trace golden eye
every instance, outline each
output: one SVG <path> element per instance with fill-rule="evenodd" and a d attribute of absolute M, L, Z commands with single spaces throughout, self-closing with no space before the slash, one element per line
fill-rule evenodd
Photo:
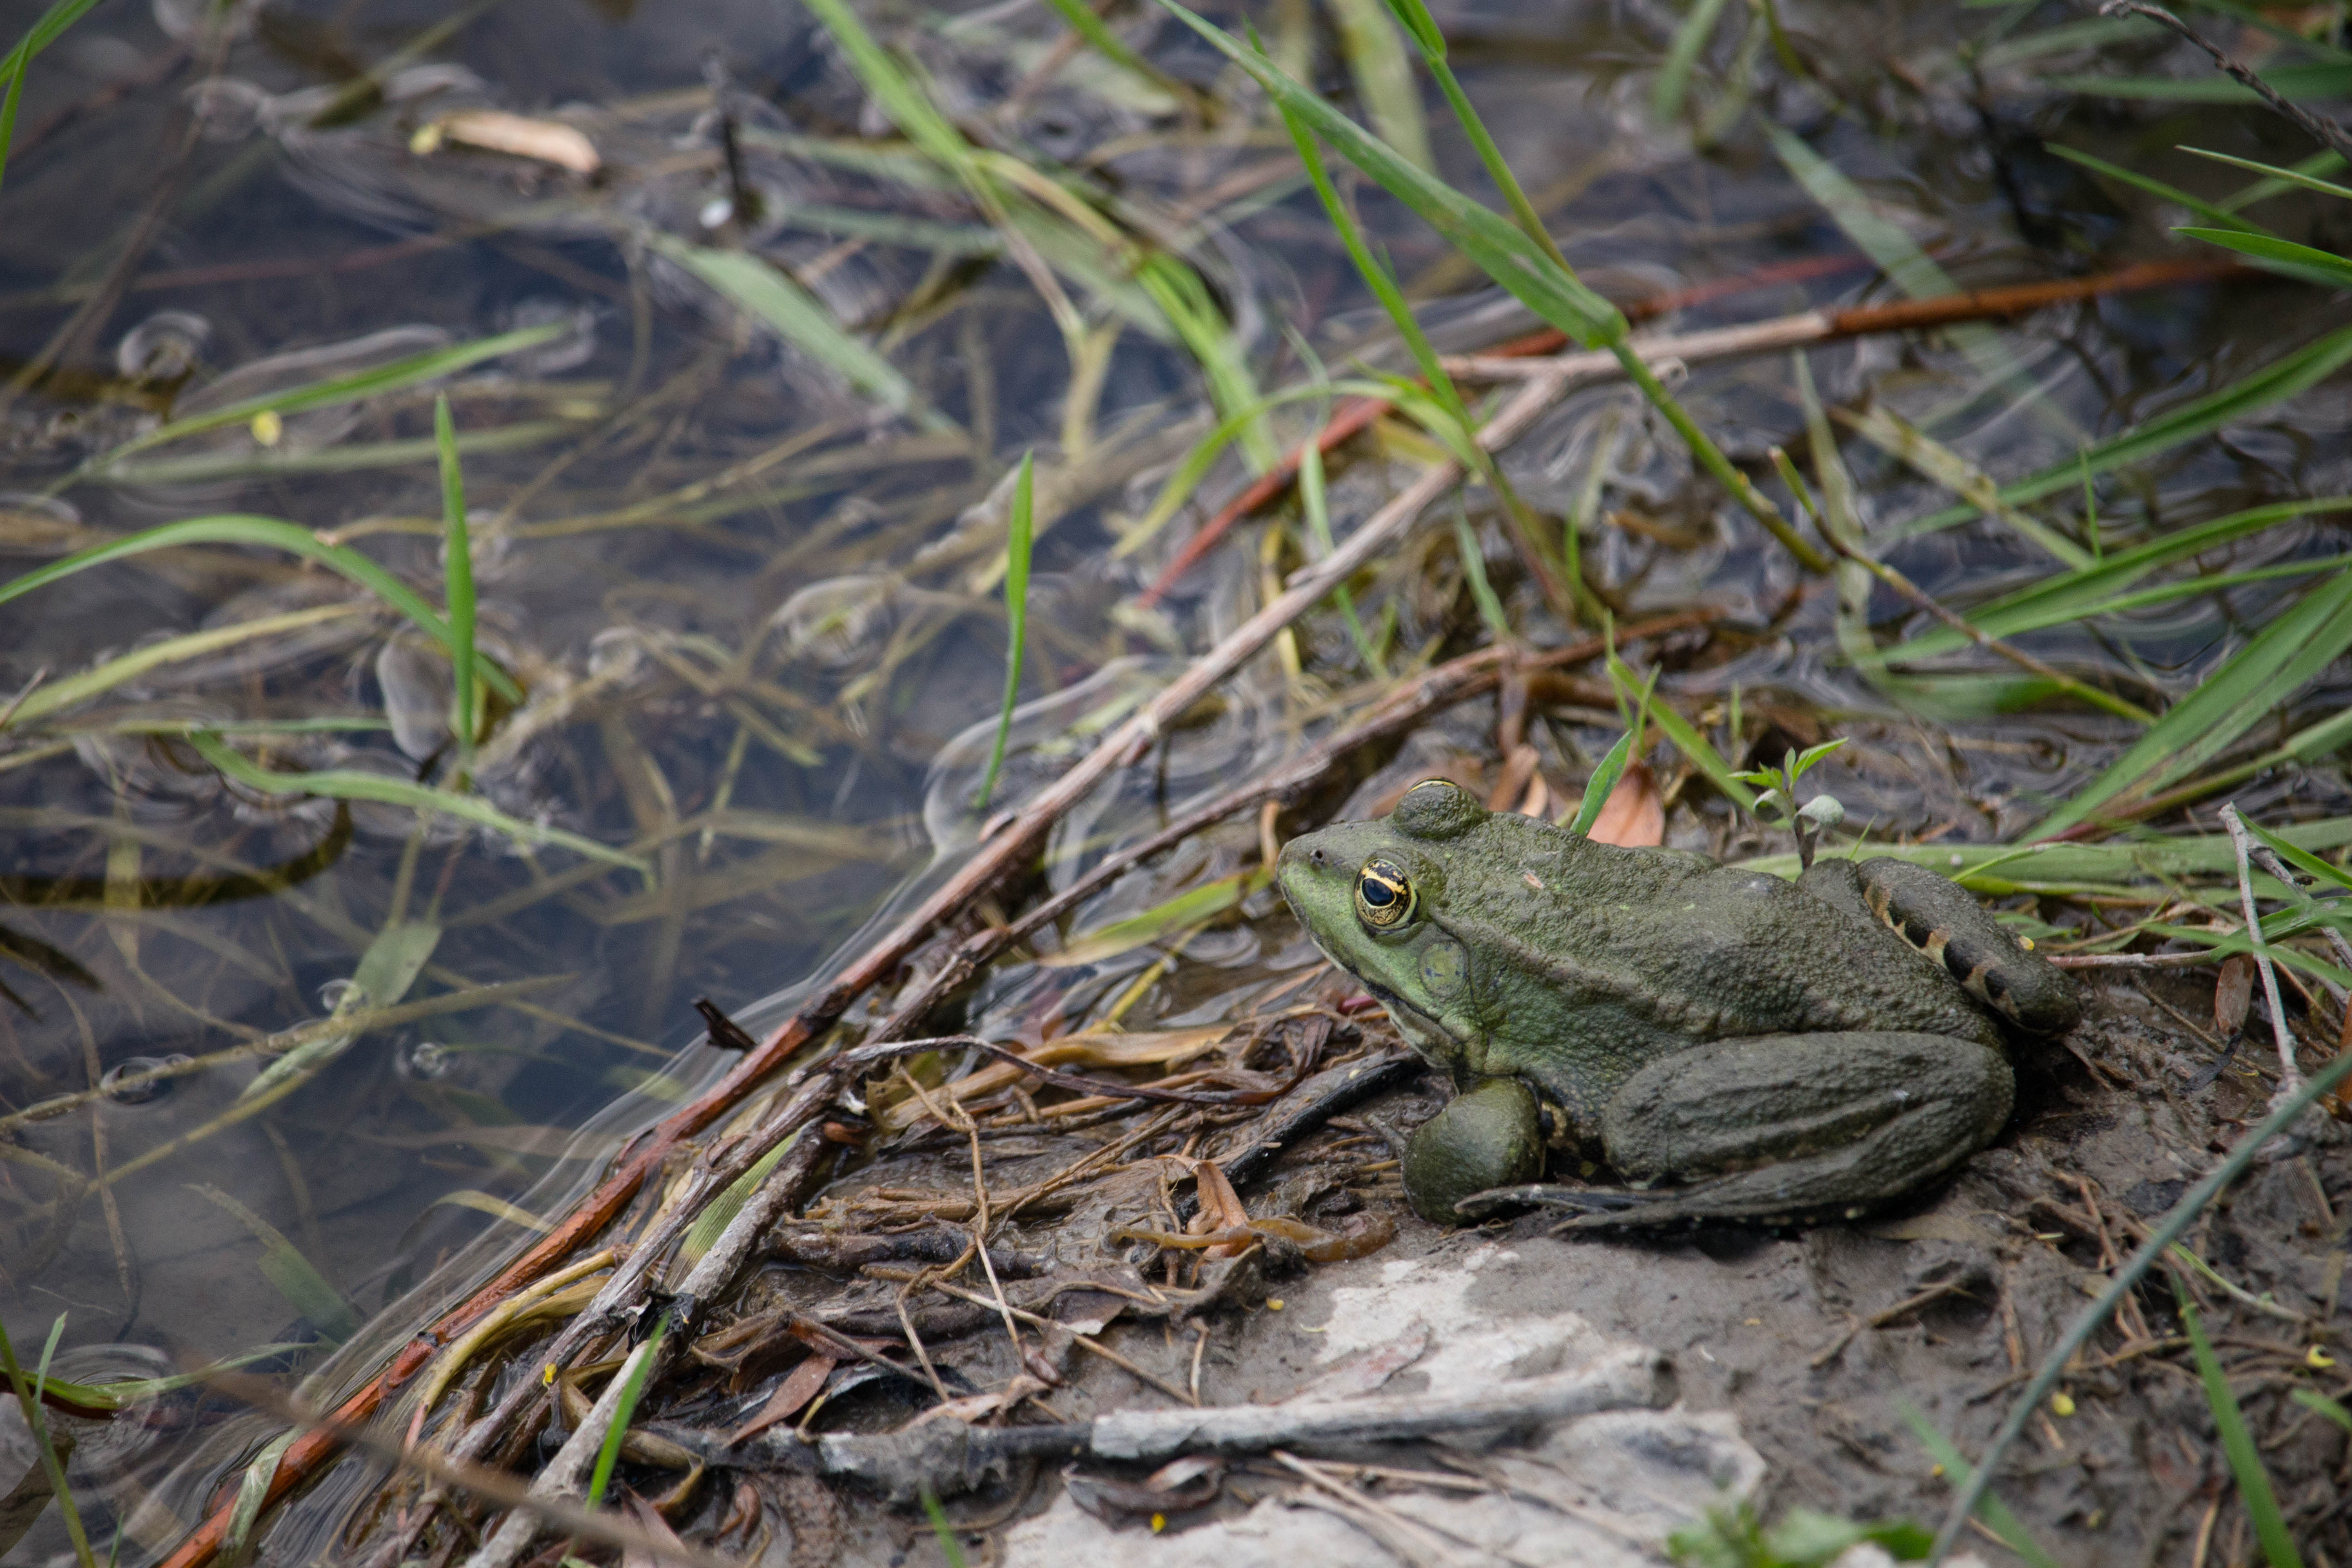
<path fill-rule="evenodd" d="M 1376 857 L 1367 861 L 1360 871 L 1356 890 L 1356 906 L 1360 918 L 1367 926 L 1378 931 L 1395 930 L 1412 917 L 1416 900 L 1410 878 L 1402 867 L 1386 857 Z"/>

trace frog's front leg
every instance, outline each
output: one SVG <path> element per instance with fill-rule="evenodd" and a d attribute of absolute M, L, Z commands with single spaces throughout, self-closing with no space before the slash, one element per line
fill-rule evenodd
<path fill-rule="evenodd" d="M 1402 1173 L 1408 1200 L 1422 1216 L 1440 1225 L 1459 1222 L 1454 1205 L 1475 1193 L 1534 1181 L 1541 1173 L 1544 1151 L 1537 1098 L 1528 1085 L 1517 1078 L 1493 1077 L 1475 1082 L 1415 1131 L 1403 1149 Z"/>
<path fill-rule="evenodd" d="M 1999 1051 L 1973 1041 L 1921 1033 L 1867 1031 L 1755 1037 L 1699 1046 L 1652 1061 L 1622 1085 L 1601 1110 L 1601 1135 L 1610 1163 L 1637 1186 L 1629 1192 L 1526 1186 L 1487 1194 L 1456 1211 L 1472 1216 L 1508 1203 L 1540 1203 L 1580 1210 L 1578 1226 L 1648 1226 L 1708 1220 L 1776 1221 L 1824 1212 L 1853 1215 L 1923 1185 L 1989 1142 L 2006 1121 L 2013 1101 L 2013 1075 Z"/>

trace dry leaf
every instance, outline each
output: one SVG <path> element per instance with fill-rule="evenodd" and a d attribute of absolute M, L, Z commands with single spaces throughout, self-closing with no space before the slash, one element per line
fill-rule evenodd
<path fill-rule="evenodd" d="M 587 176 L 601 168 L 601 157 L 587 137 L 572 126 L 493 110 L 465 110 L 439 119 L 420 129 L 411 142 L 411 150 L 423 156 L 446 142 L 548 163 Z"/>
<path fill-rule="evenodd" d="M 1516 815 L 1547 820 L 1551 816 L 1552 794 L 1548 782 L 1538 771 L 1528 781 L 1526 793 L 1516 809 Z"/>
<path fill-rule="evenodd" d="M 2253 961 L 2248 954 L 2231 955 L 2225 960 L 2218 974 L 2214 1003 L 2214 1021 L 2225 1042 L 2242 1029 L 2249 1014 L 2255 971 Z"/>
<path fill-rule="evenodd" d="M 834 1358 L 814 1352 L 798 1363 L 759 1411 L 748 1421 L 727 1436 L 729 1446 L 740 1443 L 776 1424 L 790 1419 L 817 1395 L 838 1363 Z"/>
<path fill-rule="evenodd" d="M 1588 836 L 1594 841 L 1626 847 L 1655 847 L 1664 843 L 1664 812 L 1655 776 L 1646 763 L 1635 763 L 1626 768 L 1603 805 Z"/>

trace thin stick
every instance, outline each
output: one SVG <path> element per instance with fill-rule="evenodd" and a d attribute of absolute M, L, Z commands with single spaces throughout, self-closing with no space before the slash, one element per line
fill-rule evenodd
<path fill-rule="evenodd" d="M 1198 1400 L 1182 1389 L 1153 1373 L 1087 1334 L 1074 1334 L 1074 1342 L 1186 1405 L 1197 1405 Z M 936 1279 L 929 1281 L 929 1288 L 973 1305 L 985 1307 L 994 1303 L 978 1293 Z M 1053 1328 L 1054 1321 L 1020 1308 L 1006 1308 L 1010 1314 L 1041 1328 Z"/>
<path fill-rule="evenodd" d="M 2183 1196 L 2094 1300 L 2053 1343 L 2031 1383 L 2020 1395 L 1951 1507 L 1935 1542 L 1928 1568 L 1943 1563 L 1987 1495 L 2000 1461 L 2074 1357 L 2122 1300 L 2221 1192 L 2250 1168 L 2263 1147 L 2326 1094 L 2352 1075 L 2352 1052 L 2340 1053 L 2290 1097 L 2275 1101 L 2268 1118 L 2236 1143 L 2223 1162 Z"/>

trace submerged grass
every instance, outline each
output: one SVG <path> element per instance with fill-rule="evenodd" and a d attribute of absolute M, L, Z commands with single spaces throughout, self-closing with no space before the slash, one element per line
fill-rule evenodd
<path fill-rule="evenodd" d="M 986 811 L 1003 761 L 1018 699 L 1026 646 L 1028 586 L 1033 542 L 1034 455 L 1024 454 L 1019 468 L 1008 510 L 1008 527 L 1003 583 L 1007 639 L 1005 689 L 988 760 L 974 802 L 975 810 Z"/>
<path fill-rule="evenodd" d="M 4 1327 L 0 1327 L 0 1366 L 4 1366 L 18 1404 L 19 1412 L 35 1446 L 37 1461 L 47 1478 L 51 1498 L 57 1502 L 76 1560 L 81 1568 L 96 1568 L 95 1560 L 78 1503 L 73 1495 L 58 1445 L 51 1431 L 40 1395 L 48 1386 L 47 1370 L 64 1331 L 67 1317 L 61 1312 L 53 1323 L 34 1373 L 28 1377 L 22 1367 Z"/>

